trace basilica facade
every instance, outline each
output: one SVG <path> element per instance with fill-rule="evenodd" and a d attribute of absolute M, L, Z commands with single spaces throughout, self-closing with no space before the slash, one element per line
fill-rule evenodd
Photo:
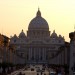
<path fill-rule="evenodd" d="M 23 30 L 22 30 L 20 34 L 19 35 L 18 37 L 16 34 L 10 38 L 10 45 L 13 45 L 15 50 L 14 55 L 14 61 L 12 61 L 16 64 L 22 64 L 26 63 L 31 64 L 48 64 L 46 63 L 55 64 L 67 64 L 67 59 L 66 61 L 67 57 L 67 48 L 65 48 L 62 50 L 61 51 L 61 47 L 63 48 L 65 44 L 65 42 L 64 37 L 63 37 L 60 35 L 58 36 L 55 31 L 55 29 L 52 34 L 50 33 L 49 28 L 48 22 L 43 18 L 39 9 L 38 10 L 35 17 L 30 21 L 28 28 L 27 34 L 26 36 Z"/>

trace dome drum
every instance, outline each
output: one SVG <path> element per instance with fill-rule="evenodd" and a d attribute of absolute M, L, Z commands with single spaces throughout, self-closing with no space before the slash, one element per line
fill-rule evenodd
<path fill-rule="evenodd" d="M 33 31 L 27 31 L 27 36 L 31 38 L 45 38 L 50 36 L 50 31 L 37 30 L 36 31 L 32 30 Z"/>

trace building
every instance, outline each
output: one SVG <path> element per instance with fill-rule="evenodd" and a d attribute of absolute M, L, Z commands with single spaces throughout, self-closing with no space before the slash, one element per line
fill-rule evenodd
<path fill-rule="evenodd" d="M 69 75 L 74 75 L 75 69 L 75 31 L 70 33 L 69 32 L 70 42 L 70 60 L 69 71 Z"/>
<path fill-rule="evenodd" d="M 4 42 L 3 44 L 4 38 L 0 33 L 0 63 L 2 63 L 3 55 L 3 50 Z"/>
<path fill-rule="evenodd" d="M 11 62 L 9 62 L 10 60 L 9 59 L 10 55 L 9 57 L 10 52 L 9 54 L 10 50 L 9 52 L 9 38 L 7 36 L 0 34 L 0 63 L 4 63 L 2 62 L 6 63 L 4 62 L 9 63 Z"/>
<path fill-rule="evenodd" d="M 55 31 L 55 29 L 52 34 L 50 34 L 48 22 L 43 18 L 39 9 L 38 10 L 35 17 L 30 21 L 28 28 L 27 34 L 26 36 L 23 30 L 22 30 L 20 34 L 19 35 L 18 37 L 16 34 L 12 37 L 10 39 L 10 45 L 13 45 L 15 48 L 15 52 L 14 56 L 15 54 L 14 63 L 17 64 L 22 64 L 26 63 L 31 64 L 48 64 L 46 63 L 53 64 L 61 64 L 59 65 L 67 64 L 67 59 L 66 61 L 67 57 L 67 53 L 66 55 L 68 49 L 66 48 L 65 43 L 64 37 L 63 37 L 60 35 L 58 36 Z"/>

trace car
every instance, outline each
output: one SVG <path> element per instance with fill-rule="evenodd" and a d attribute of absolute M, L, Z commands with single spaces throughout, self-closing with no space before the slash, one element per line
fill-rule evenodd
<path fill-rule="evenodd" d="M 63 75 L 60 73 L 58 73 L 58 75 Z"/>
<path fill-rule="evenodd" d="M 31 68 L 31 71 L 34 71 L 34 68 Z"/>
<path fill-rule="evenodd" d="M 53 71 L 52 72 L 51 70 L 50 75 L 55 75 L 57 73 Z"/>

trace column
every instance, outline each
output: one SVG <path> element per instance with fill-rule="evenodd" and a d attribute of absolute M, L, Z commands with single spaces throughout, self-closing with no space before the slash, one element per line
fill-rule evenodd
<path fill-rule="evenodd" d="M 46 61 L 46 48 L 44 48 L 44 58 Z"/>
<path fill-rule="evenodd" d="M 31 52 L 29 47 L 29 61 L 31 58 Z"/>
<path fill-rule="evenodd" d="M 43 51 L 42 53 L 42 49 L 41 47 L 40 54 L 40 59 L 42 62 Z"/>
<path fill-rule="evenodd" d="M 70 66 L 69 71 L 69 75 L 73 75 L 73 70 L 72 69 L 74 66 L 74 60 L 73 51 L 74 49 L 73 44 L 74 46 L 73 42 L 73 40 L 70 44 Z"/>
<path fill-rule="evenodd" d="M 38 48 L 36 48 L 36 62 L 38 62 Z"/>
<path fill-rule="evenodd" d="M 32 48 L 30 48 L 31 54 L 31 61 L 32 59 Z"/>
<path fill-rule="evenodd" d="M 36 49 L 34 47 L 34 60 L 36 60 Z"/>
<path fill-rule="evenodd" d="M 45 56 L 44 47 L 42 51 L 43 55 L 42 56 L 43 60 L 45 60 Z"/>
<path fill-rule="evenodd" d="M 40 47 L 39 50 L 39 62 L 41 57 L 40 56 L 41 51 L 40 53 Z"/>

